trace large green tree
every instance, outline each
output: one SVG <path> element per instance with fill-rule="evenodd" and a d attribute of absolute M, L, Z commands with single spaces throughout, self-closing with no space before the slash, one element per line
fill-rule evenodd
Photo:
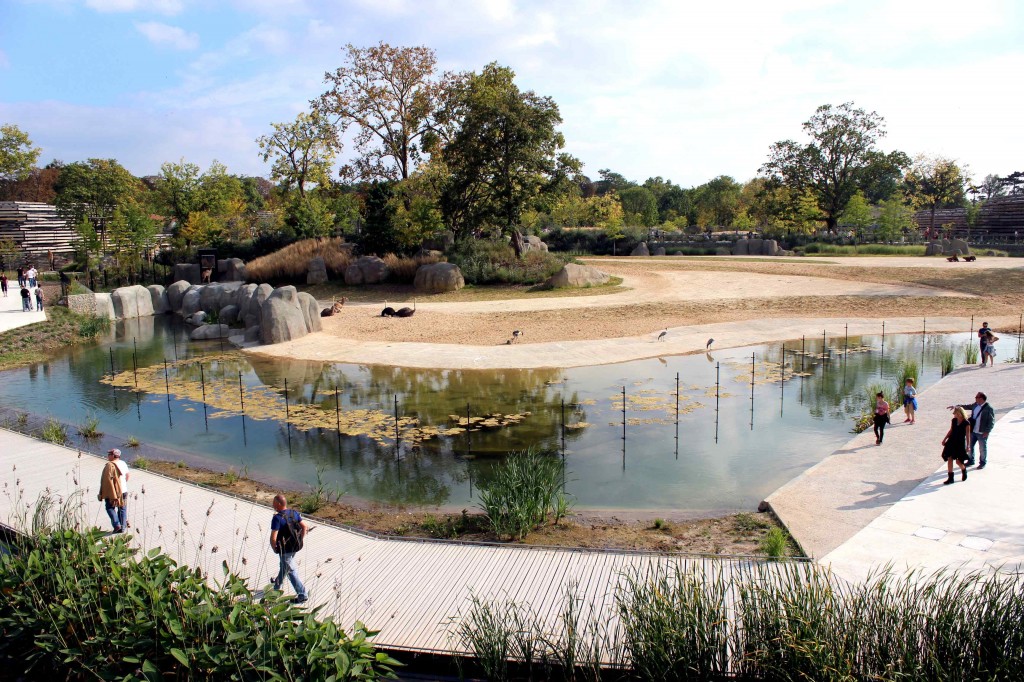
<path fill-rule="evenodd" d="M 638 186 L 621 189 L 619 195 L 627 225 L 639 225 L 651 227 L 658 223 L 658 209 L 657 200 L 653 192 L 645 187 Z"/>
<path fill-rule="evenodd" d="M 435 75 L 436 55 L 432 49 L 425 47 L 393 47 L 381 41 L 378 45 L 363 48 L 347 44 L 344 64 L 336 70 L 324 74 L 328 90 L 312 103 L 318 115 L 337 126 L 339 134 L 351 128 L 355 130 L 354 144 L 358 153 L 351 163 L 340 169 L 343 177 L 363 180 L 408 178 L 422 155 L 425 137 L 435 131 L 434 115 L 444 87 L 442 80 Z"/>
<path fill-rule="evenodd" d="M 83 216 L 88 215 L 101 232 L 105 229 L 105 225 L 116 209 L 135 199 L 141 187 L 141 182 L 114 159 L 90 159 L 85 162 L 70 163 L 62 167 L 55 185 L 56 196 L 54 202 L 58 209 L 74 223 L 80 222 Z"/>
<path fill-rule="evenodd" d="M 283 183 L 289 188 L 296 187 L 301 197 L 305 197 L 307 183 L 326 184 L 330 178 L 330 173 L 335 157 L 341 146 L 337 133 L 320 112 L 315 110 L 311 113 L 301 112 L 292 123 L 272 123 L 273 133 L 257 138 L 263 161 L 272 160 L 271 177 Z"/>
<path fill-rule="evenodd" d="M 792 196 L 802 198 L 809 192 L 814 197 L 829 229 L 835 229 L 838 219 L 852 196 L 866 182 L 869 169 L 880 161 L 876 145 L 879 139 L 885 135 L 884 120 L 879 114 L 855 107 L 851 101 L 837 106 L 826 104 L 818 107 L 814 115 L 803 124 L 803 130 L 810 140 L 806 145 L 789 139 L 772 144 L 768 161 L 760 168 L 769 178 L 790 188 Z"/>
<path fill-rule="evenodd" d="M 543 97 L 531 91 L 522 92 L 514 82 L 515 73 L 510 69 L 491 62 L 478 74 L 470 74 L 461 82 L 451 100 L 454 111 L 449 112 L 449 120 L 459 122 L 451 139 L 443 148 L 442 157 L 450 172 L 441 194 L 441 209 L 447 225 L 460 237 L 466 237 L 479 228 L 491 225 L 510 235 L 517 256 L 523 252 L 523 239 L 519 228 L 524 210 L 536 202 L 541 193 L 564 189 L 580 171 L 579 160 L 560 152 L 565 140 L 556 127 L 562 122 L 558 107 L 551 97 Z"/>
<path fill-rule="evenodd" d="M 930 209 L 929 236 L 936 236 L 935 213 L 940 208 L 960 207 L 965 201 L 965 190 L 969 182 L 966 169 L 962 169 L 955 161 L 943 157 L 919 155 L 906 175 L 905 182 L 908 197 L 917 208 Z"/>
<path fill-rule="evenodd" d="M 16 125 L 12 124 L 2 124 L 0 128 L 0 183 L 26 179 L 35 165 L 41 152 L 40 148 L 33 147 L 29 136 Z"/>
<path fill-rule="evenodd" d="M 740 199 L 743 187 L 731 177 L 722 175 L 715 178 L 693 189 L 692 202 L 693 222 L 704 227 L 720 226 L 724 227 L 731 226 L 733 218 L 739 209 Z"/>

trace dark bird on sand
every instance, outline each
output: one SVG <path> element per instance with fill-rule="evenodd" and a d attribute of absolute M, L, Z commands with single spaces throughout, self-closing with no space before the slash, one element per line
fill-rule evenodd
<path fill-rule="evenodd" d="M 709 349 L 714 341 L 714 339 L 713 338 L 709 338 L 706 344 L 706 349 Z"/>
<path fill-rule="evenodd" d="M 523 336 L 524 332 L 520 330 L 514 330 L 512 333 L 512 341 L 517 340 Z"/>
<path fill-rule="evenodd" d="M 380 316 L 385 317 L 391 317 L 396 315 L 396 312 L 394 308 L 387 305 L 387 301 L 385 299 L 385 306 L 381 312 Z"/>
<path fill-rule="evenodd" d="M 414 300 L 414 304 L 413 308 L 405 307 L 399 309 L 394 312 L 394 316 L 399 317 L 411 317 L 415 312 L 416 303 Z"/>
<path fill-rule="evenodd" d="M 665 329 L 660 332 L 657 338 L 658 341 L 662 341 L 666 338 L 668 329 Z"/>

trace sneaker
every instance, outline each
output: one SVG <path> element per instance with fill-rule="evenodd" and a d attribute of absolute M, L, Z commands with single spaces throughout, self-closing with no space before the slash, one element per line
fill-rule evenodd
<path fill-rule="evenodd" d="M 985 468 L 986 464 L 986 462 L 982 462 L 977 466 L 977 470 L 980 470 Z"/>
<path fill-rule="evenodd" d="M 306 596 L 296 596 L 292 601 L 293 604 L 301 604 L 305 603 L 308 599 Z"/>
<path fill-rule="evenodd" d="M 968 467 L 969 466 L 974 466 L 975 464 L 975 460 L 973 459 L 968 459 L 966 463 Z"/>

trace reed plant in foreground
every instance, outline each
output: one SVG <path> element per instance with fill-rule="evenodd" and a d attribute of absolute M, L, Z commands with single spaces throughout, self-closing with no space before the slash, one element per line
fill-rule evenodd
<path fill-rule="evenodd" d="M 978 364 L 979 356 L 979 346 L 973 341 L 967 341 L 964 346 L 964 363 L 968 365 Z"/>
<path fill-rule="evenodd" d="M 532 530 L 543 523 L 551 516 L 556 524 L 570 509 L 569 497 L 562 490 L 563 475 L 562 462 L 555 456 L 540 453 L 531 448 L 525 451 L 510 454 L 495 470 L 493 478 L 487 483 L 481 485 L 479 506 L 484 512 L 493 532 L 500 537 L 521 540 Z"/>
<path fill-rule="evenodd" d="M 940 355 L 941 371 L 941 375 L 945 376 L 952 372 L 955 368 L 955 349 L 951 348 L 944 348 Z"/>

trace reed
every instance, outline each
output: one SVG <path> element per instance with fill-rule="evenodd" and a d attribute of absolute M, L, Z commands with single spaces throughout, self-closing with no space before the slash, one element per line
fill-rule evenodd
<path fill-rule="evenodd" d="M 783 529 L 777 526 L 769 529 L 761 539 L 759 545 L 761 551 L 767 556 L 773 558 L 779 558 L 787 556 L 789 552 L 789 537 L 787 532 Z"/>
<path fill-rule="evenodd" d="M 964 346 L 964 363 L 968 365 L 977 364 L 979 357 L 979 347 L 974 341 L 967 341 Z"/>
<path fill-rule="evenodd" d="M 60 445 L 65 445 L 68 441 L 68 434 L 66 425 L 50 417 L 43 426 L 40 435 L 43 440 Z"/>
<path fill-rule="evenodd" d="M 103 435 L 101 431 L 99 431 L 99 418 L 94 415 L 88 415 L 85 419 L 77 428 L 79 435 L 88 440 L 92 440 L 97 439 Z"/>
<path fill-rule="evenodd" d="M 481 486 L 479 507 L 483 510 L 494 533 L 500 538 L 521 540 L 533 529 L 545 522 L 549 515 L 554 515 L 556 521 L 566 514 L 570 506 L 569 499 L 561 489 L 563 477 L 561 460 L 553 456 L 542 454 L 533 449 L 511 454 L 496 469 L 492 480 Z"/>
<path fill-rule="evenodd" d="M 940 357 L 941 369 L 941 375 L 946 376 L 954 370 L 955 366 L 955 350 L 951 348 L 946 348 L 942 350 Z"/>
<path fill-rule="evenodd" d="M 309 239 L 298 241 L 277 251 L 253 260 L 246 265 L 246 278 L 252 282 L 297 282 L 304 283 L 310 260 L 316 256 L 324 259 L 328 275 L 337 278 L 342 276 L 345 269 L 352 261 L 351 251 L 342 238 L 330 238 L 328 239 Z"/>

